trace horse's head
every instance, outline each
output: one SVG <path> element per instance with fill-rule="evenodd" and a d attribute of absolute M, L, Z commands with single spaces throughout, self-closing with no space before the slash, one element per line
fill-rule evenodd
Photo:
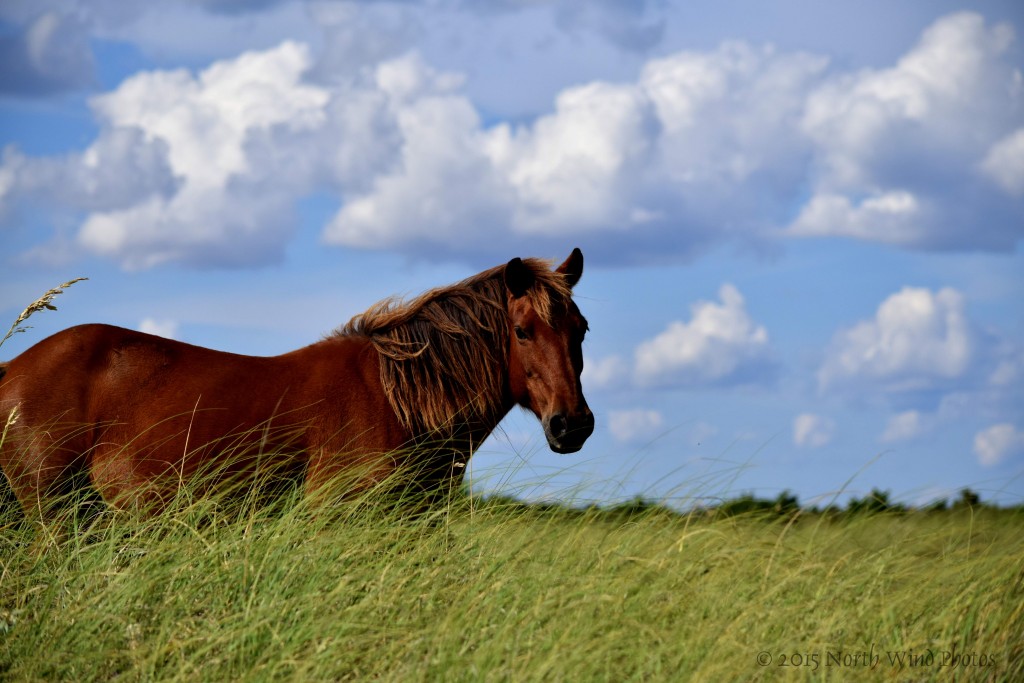
<path fill-rule="evenodd" d="M 582 342 L 587 330 L 587 322 L 571 298 L 571 289 L 581 277 L 584 257 L 578 247 L 555 272 L 563 278 L 565 286 L 557 288 L 539 282 L 535 272 L 518 258 L 513 259 L 505 266 L 504 279 L 508 292 L 509 328 L 509 373 L 512 396 L 518 404 L 531 410 L 542 422 L 550 448 L 557 453 L 571 453 L 579 450 L 594 430 L 594 417 L 583 395 L 580 378 L 583 367 Z M 542 296 L 530 296 L 534 288 L 546 286 L 551 289 Z M 545 302 L 544 310 L 539 310 L 538 302 Z"/>

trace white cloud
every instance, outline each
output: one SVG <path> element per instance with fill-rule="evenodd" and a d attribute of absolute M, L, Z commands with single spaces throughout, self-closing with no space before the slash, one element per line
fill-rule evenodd
<path fill-rule="evenodd" d="M 839 194 L 817 194 L 807 203 L 789 229 L 789 233 L 796 236 L 835 235 L 870 240 L 897 245 L 913 245 L 923 238 L 922 230 L 927 223 L 924 215 L 926 210 L 912 193 L 897 190 L 867 197 L 855 204 L 846 196 Z"/>
<path fill-rule="evenodd" d="M 358 247 L 403 249 L 418 243 L 462 244 L 465 250 L 485 250 L 499 235 L 475 227 L 501 224 L 501 214 L 512 207 L 504 196 L 503 186 L 486 155 L 487 136 L 481 129 L 478 113 L 467 99 L 453 93 L 459 79 L 430 69 L 418 57 L 410 56 L 378 66 L 375 86 L 387 100 L 383 115 L 393 120 L 398 149 L 396 160 L 379 170 L 367 192 L 355 192 L 328 225 L 323 235 L 329 243 Z"/>
<path fill-rule="evenodd" d="M 927 429 L 927 417 L 917 410 L 908 410 L 895 415 L 890 418 L 884 431 L 880 437 L 880 441 L 884 443 L 890 443 L 909 440 L 915 438 Z"/>
<path fill-rule="evenodd" d="M 72 214 L 80 226 L 78 246 L 136 269 L 173 261 L 197 265 L 247 265 L 278 260 L 293 233 L 295 204 L 313 192 L 328 191 L 340 200 L 341 207 L 324 228 L 324 241 L 342 246 L 405 251 L 418 256 L 504 254 L 526 236 L 540 253 L 572 236 L 586 237 L 593 259 L 618 262 L 689 260 L 723 239 L 755 245 L 779 232 L 796 236 L 840 235 L 912 248 L 1012 249 L 1023 235 L 1017 132 L 1024 109 L 1024 87 L 1009 55 L 1013 31 L 966 12 L 941 19 L 893 67 L 852 73 L 829 67 L 824 57 L 732 42 L 712 50 L 680 52 L 646 62 L 632 81 L 589 81 L 559 90 L 547 112 L 516 125 L 491 121 L 468 95 L 462 74 L 444 73 L 414 54 L 396 57 L 418 33 L 421 11 L 316 4 L 309 19 L 326 30 L 317 59 L 305 44 L 290 42 L 219 61 L 199 71 L 142 71 L 92 102 L 100 133 L 86 154 L 32 158 L 10 151 L 0 167 L 0 217 L 9 221 L 17 205 L 43 196 L 54 219 Z M 161 14 L 109 9 L 80 14 L 115 35 L 134 35 Z M 590 12 L 577 11 L 568 23 L 594 24 Z M 292 5 L 283 2 L 258 15 L 262 20 Z M 219 14 L 216 21 L 239 22 L 237 14 Z"/>
<path fill-rule="evenodd" d="M 115 259 L 127 268 L 142 268 L 173 261 L 204 265 L 242 265 L 277 260 L 294 227 L 289 215 L 293 202 L 327 172 L 326 151 L 311 157 L 306 152 L 325 141 L 323 134 L 330 96 L 327 90 L 301 82 L 312 60 L 306 46 L 286 42 L 273 50 L 244 54 L 233 60 L 215 63 L 195 76 L 184 70 L 143 72 L 125 80 L 117 89 L 91 99 L 90 105 L 100 125 L 100 135 L 86 151 L 61 157 L 31 158 L 9 148 L 2 159 L 7 188 L 0 197 L 0 214 L 17 215 L 11 208 L 21 202 L 36 201 L 52 210 L 83 214 L 76 241 L 81 248 Z"/>
<path fill-rule="evenodd" d="M 614 386 L 627 378 L 629 370 L 628 364 L 618 354 L 599 359 L 584 358 L 584 367 L 581 380 L 585 387 L 604 388 Z"/>
<path fill-rule="evenodd" d="M 619 442 L 630 442 L 651 440 L 660 434 L 664 419 L 661 413 L 655 410 L 639 409 L 612 411 L 608 415 L 610 433 Z"/>
<path fill-rule="evenodd" d="M 1010 458 L 1024 455 L 1024 431 L 1019 430 L 1012 423 L 1001 423 L 992 426 L 976 434 L 974 440 L 974 452 L 980 464 L 987 467 L 997 466 Z"/>
<path fill-rule="evenodd" d="M 819 448 L 825 446 L 833 440 L 836 430 L 836 424 L 833 419 L 810 413 L 804 413 L 795 417 L 793 425 L 793 441 L 796 446 L 808 448 Z"/>
<path fill-rule="evenodd" d="M 821 181 L 833 186 L 863 189 L 879 179 L 880 166 L 894 143 L 901 153 L 912 152 L 914 143 L 931 141 L 932 136 L 970 130 L 989 133 L 1008 118 L 999 107 L 1015 103 L 1015 93 L 1005 91 L 1012 82 L 1012 66 L 999 61 L 1013 41 L 1013 30 L 1007 25 L 986 26 L 981 15 L 966 12 L 945 16 L 926 29 L 919 41 L 894 67 L 838 76 L 810 95 L 802 126 L 817 144 L 827 171 Z M 946 140 L 944 146 L 967 142 Z"/>
<path fill-rule="evenodd" d="M 1024 128 L 1020 128 L 1011 134 L 995 143 L 990 149 L 981 164 L 981 170 L 991 178 L 1009 194 L 1017 196 L 1024 195 Z"/>
<path fill-rule="evenodd" d="M 913 438 L 947 421 L 983 417 L 996 422 L 1013 416 L 1024 398 L 1020 377 L 1024 375 L 1024 352 L 1018 342 L 1003 335 L 999 330 L 978 324 L 969 314 L 964 295 L 952 288 L 936 290 L 906 287 L 884 299 L 873 316 L 836 332 L 817 370 L 818 390 L 860 403 L 874 404 L 895 413 L 879 437 L 884 443 Z"/>
<path fill-rule="evenodd" d="M 1017 127 L 1024 112 L 1024 92 L 1020 71 L 1007 56 L 1015 35 L 1007 24 L 988 26 L 979 14 L 964 12 L 942 17 L 924 31 L 918 43 L 892 67 L 837 75 L 809 94 L 801 127 L 810 139 L 819 171 L 810 176 L 813 194 L 786 232 L 794 236 L 839 235 L 915 248 L 964 248 L 1011 249 L 1024 235 L 1022 223 L 1011 216 L 1024 208 L 991 186 L 982 186 L 975 180 L 976 168 L 983 156 L 982 169 L 1012 194 L 1017 194 L 1020 161 L 1015 139 L 1004 137 Z"/>
<path fill-rule="evenodd" d="M 272 50 L 246 53 L 233 60 L 218 62 L 194 76 L 183 70 L 143 73 L 125 80 L 115 91 L 91 99 L 92 108 L 103 121 L 114 128 L 139 128 L 150 138 L 164 140 L 168 146 L 171 168 L 196 189 L 223 189 L 231 177 L 257 171 L 249 165 L 244 146 L 250 133 L 279 126 L 299 131 L 323 125 L 329 95 L 324 89 L 301 82 L 301 77 L 311 64 L 309 49 L 303 45 L 287 42 Z"/>
<path fill-rule="evenodd" d="M 91 105 L 105 127 L 98 144 L 133 130 L 160 146 L 179 185 L 170 193 L 146 193 L 143 189 L 117 207 L 90 213 L 80 229 L 79 242 L 91 251 L 117 259 L 128 268 L 143 268 L 167 261 L 210 262 L 221 264 L 242 264 L 276 259 L 291 230 L 288 215 L 296 191 L 310 188 L 309 168 L 298 162 L 287 166 L 256 163 L 261 137 L 270 136 L 280 145 L 279 153 L 302 151 L 294 139 L 325 124 L 329 93 L 323 89 L 300 82 L 311 61 L 306 47 L 286 42 L 272 51 L 244 54 L 234 60 L 216 63 L 195 76 L 183 71 L 142 73 L 126 80 L 116 90 L 93 99 Z"/>
<path fill-rule="evenodd" d="M 821 75 L 823 59 L 731 44 L 707 54 L 684 53 L 649 62 L 635 83 L 594 82 L 561 91 L 551 112 L 526 125 L 483 127 L 474 105 L 449 87 L 416 87 L 419 98 L 398 98 L 395 109 L 401 152 L 398 162 L 384 170 L 365 192 L 354 194 L 326 231 L 327 240 L 347 246 L 475 251 L 499 250 L 524 234 L 536 241 L 570 233 L 588 233 L 597 253 L 615 251 L 616 260 L 646 254 L 690 255 L 730 234 L 742 237 L 767 224 L 766 185 L 799 184 L 800 144 L 796 141 L 803 89 Z M 437 76 L 420 63 L 406 61 L 407 81 L 431 83 Z M 780 215 L 787 200 L 775 194 Z"/>
<path fill-rule="evenodd" d="M 170 339 L 176 339 L 178 332 L 178 324 L 175 320 L 159 319 L 148 317 L 139 322 L 139 331 L 158 336 Z"/>
<path fill-rule="evenodd" d="M 823 389 L 877 387 L 886 392 L 901 392 L 925 390 L 939 386 L 946 380 L 955 380 L 967 374 L 975 358 L 976 338 L 965 312 L 963 295 L 949 287 L 935 292 L 921 288 L 906 287 L 889 297 L 879 307 L 874 318 L 859 323 L 836 334 L 818 373 L 819 386 Z"/>
<path fill-rule="evenodd" d="M 725 284 L 719 290 L 720 303 L 701 301 L 691 307 L 691 318 L 689 322 L 676 321 L 654 338 L 639 345 L 635 353 L 635 375 L 637 383 L 643 386 L 697 386 L 741 384 L 762 382 L 771 377 L 775 367 L 766 329 L 754 323 L 747 312 L 743 296 L 733 285 Z"/>
<path fill-rule="evenodd" d="M 643 93 L 633 86 L 594 83 L 564 91 L 558 98 L 554 113 L 539 119 L 531 128 L 512 132 L 508 126 L 498 127 L 491 140 L 492 160 L 517 198 L 514 224 L 520 232 L 541 234 L 553 229 L 576 230 L 613 228 L 608 216 L 622 217 L 624 208 L 618 203 L 630 189 L 624 185 L 651 148 L 654 124 L 649 103 Z"/>
<path fill-rule="evenodd" d="M 59 204 L 85 211 L 105 211 L 133 203 L 141 197 L 171 196 L 180 184 L 168 162 L 167 146 L 162 140 L 149 138 L 138 128 L 116 128 L 108 131 L 83 151 L 52 158 L 35 158 L 24 155 L 11 145 L 4 149 L 0 166 L 0 211 L 18 201 L 28 201 L 45 205 Z"/>

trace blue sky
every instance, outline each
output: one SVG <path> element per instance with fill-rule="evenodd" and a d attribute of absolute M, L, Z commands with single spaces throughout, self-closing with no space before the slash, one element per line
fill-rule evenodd
<path fill-rule="evenodd" d="M 44 290 L 74 276 L 89 276 L 1 351 L 8 358 L 57 329 L 83 322 L 107 322 L 240 353 L 276 354 L 311 342 L 383 297 L 445 284 L 518 255 L 562 259 L 577 245 L 587 257 L 576 299 L 590 321 L 584 385 L 599 427 L 582 452 L 568 457 L 549 453 L 535 418 L 514 412 L 472 460 L 474 487 L 533 499 L 612 500 L 642 495 L 682 502 L 748 492 L 773 497 L 786 488 L 813 503 L 884 488 L 908 503 L 928 502 L 970 485 L 991 501 L 1020 502 L 1024 493 L 1024 15 L 1018 2 L 669 2 L 647 1 L 352 2 L 280 0 L 161 0 L 149 3 L 13 0 L 0 5 L 0 314 L 11 320 Z"/>

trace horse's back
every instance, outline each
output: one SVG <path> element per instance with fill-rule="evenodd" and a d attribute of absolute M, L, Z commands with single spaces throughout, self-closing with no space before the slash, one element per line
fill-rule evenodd
<path fill-rule="evenodd" d="M 33 476 L 42 469 L 90 470 L 92 479 L 104 496 L 118 497 L 118 492 L 159 474 L 188 454 L 188 467 L 200 465 L 192 448 L 255 427 L 268 411 L 264 403 L 281 390 L 274 378 L 274 359 L 229 354 L 123 328 L 92 324 L 69 328 L 43 340 L 9 362 L 6 377 L 0 380 L 0 415 L 5 417 L 17 408 L 16 420 L 0 453 L 0 467 L 10 474 Z"/>
<path fill-rule="evenodd" d="M 44 416 L 59 416 L 67 420 L 87 420 L 87 398 L 91 390 L 118 378 L 135 382 L 155 368 L 161 356 L 166 357 L 169 340 L 109 325 L 89 324 L 65 329 L 37 343 L 7 363 L 6 374 L 0 382 L 0 410 L 9 409 L 18 404 L 23 415 Z M 113 369 L 115 377 L 109 376 Z"/>
<path fill-rule="evenodd" d="M 220 410 L 260 403 L 260 399 L 278 389 L 281 373 L 275 373 L 277 359 L 237 355 L 196 346 L 132 330 L 101 324 L 90 324 L 69 328 L 43 340 L 9 362 L 6 377 L 0 381 L 0 410 L 20 405 L 22 413 L 34 425 L 59 415 L 62 421 L 83 424 L 117 421 L 139 422 L 133 426 L 141 428 L 166 418 L 196 409 L 196 402 L 202 400 L 206 407 Z"/>

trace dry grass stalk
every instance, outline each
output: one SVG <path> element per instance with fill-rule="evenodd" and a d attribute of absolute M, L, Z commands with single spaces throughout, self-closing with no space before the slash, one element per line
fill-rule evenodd
<path fill-rule="evenodd" d="M 80 277 L 73 279 L 47 291 L 38 299 L 29 305 L 18 317 L 0 342 L 0 347 L 15 334 L 24 332 L 32 328 L 23 324 L 26 321 L 34 314 L 44 309 L 51 310 L 56 310 L 53 300 L 66 289 L 72 285 L 80 281 L 86 280 L 89 278 Z"/>

